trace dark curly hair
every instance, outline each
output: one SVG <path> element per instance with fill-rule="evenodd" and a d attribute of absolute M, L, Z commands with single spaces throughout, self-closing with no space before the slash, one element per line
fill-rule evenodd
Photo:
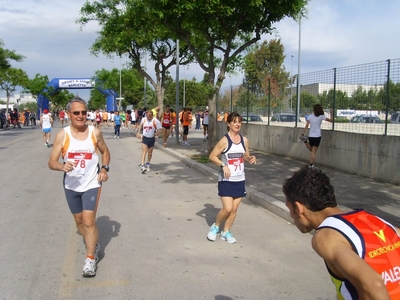
<path fill-rule="evenodd" d="M 287 201 L 294 205 L 297 202 L 301 203 L 310 210 L 314 212 L 320 211 L 328 207 L 336 207 L 337 205 L 333 187 L 328 176 L 319 170 L 311 168 L 307 165 L 294 173 L 291 177 L 285 180 L 282 189 Z"/>

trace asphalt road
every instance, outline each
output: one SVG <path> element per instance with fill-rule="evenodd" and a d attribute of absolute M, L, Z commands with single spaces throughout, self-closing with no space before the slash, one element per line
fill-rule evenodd
<path fill-rule="evenodd" d="M 241 299 L 335 299 L 334 289 L 322 260 L 315 254 L 310 245 L 311 235 L 299 233 L 295 227 L 283 219 L 245 199 L 239 209 L 238 216 L 232 230 L 238 242 L 232 245 L 219 239 L 215 242 L 209 242 L 205 237 L 221 205 L 216 186 L 207 176 L 189 167 L 174 157 L 156 149 L 154 153 L 152 171 L 142 176 L 139 169 L 141 143 L 129 132 L 123 129 L 120 139 L 114 139 L 110 128 L 104 130 L 105 139 L 111 151 L 110 179 L 103 187 L 97 218 L 101 247 L 97 276 L 93 278 L 82 278 L 81 273 L 85 253 L 82 238 L 78 235 L 71 215 L 66 204 L 62 186 L 62 173 L 48 170 L 47 162 L 50 150 L 43 146 L 40 129 L 23 128 L 0 132 L 0 159 L 3 177 L 1 181 L 0 240 L 0 299 L 213 299 L 218 300 Z M 53 133 L 61 129 L 57 123 Z"/>

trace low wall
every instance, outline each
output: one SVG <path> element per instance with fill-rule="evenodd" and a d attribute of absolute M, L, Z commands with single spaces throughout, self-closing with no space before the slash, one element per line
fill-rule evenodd
<path fill-rule="evenodd" d="M 400 174 L 399 170 L 400 164 L 400 137 L 352 133 L 337 131 L 323 130 L 321 144 L 318 150 L 315 162 L 316 166 L 325 166 L 330 168 L 371 178 L 377 180 L 396 184 L 400 184 Z M 304 128 L 296 128 L 276 126 L 270 126 L 248 123 L 243 123 L 241 133 L 249 139 L 249 144 L 252 149 L 258 150 L 277 155 L 288 157 L 308 163 L 310 155 L 310 153 L 305 146 L 298 138 Z M 226 122 L 217 122 L 217 134 L 218 138 L 222 137 L 226 132 Z"/>

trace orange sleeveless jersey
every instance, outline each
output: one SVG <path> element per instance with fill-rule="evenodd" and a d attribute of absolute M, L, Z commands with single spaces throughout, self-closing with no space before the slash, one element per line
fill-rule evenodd
<path fill-rule="evenodd" d="M 336 229 L 348 239 L 359 256 L 367 262 L 377 273 L 381 274 L 391 299 L 400 299 L 400 238 L 393 226 L 385 221 L 374 215 L 368 213 L 363 210 L 356 210 L 351 212 L 339 215 L 328 217 L 317 229 L 328 228 Z M 338 295 L 338 299 L 359 299 L 358 295 L 354 287 L 349 281 L 337 278 L 329 270 L 333 283 L 335 284 Z"/>

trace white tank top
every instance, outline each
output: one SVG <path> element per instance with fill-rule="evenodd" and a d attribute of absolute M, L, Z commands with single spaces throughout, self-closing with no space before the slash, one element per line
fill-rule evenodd
<path fill-rule="evenodd" d="M 207 111 L 205 111 L 203 117 L 203 123 L 204 125 L 208 125 L 209 123 L 209 112 Z"/>
<path fill-rule="evenodd" d="M 148 120 L 146 116 L 143 120 L 142 118 L 141 124 L 143 125 L 143 136 L 145 136 L 147 138 L 154 138 L 155 134 L 155 133 L 157 130 L 162 128 L 161 124 L 159 120 L 154 118 L 152 120 Z"/>
<path fill-rule="evenodd" d="M 221 160 L 228 166 L 230 170 L 231 176 L 228 178 L 223 177 L 222 169 L 219 172 L 219 181 L 228 181 L 237 182 L 245 180 L 244 163 L 244 157 L 246 150 L 243 137 L 240 134 L 241 142 L 237 144 L 233 143 L 228 134 L 224 135 L 228 140 L 228 147 L 222 152 L 221 156 Z"/>
<path fill-rule="evenodd" d="M 51 128 L 50 115 L 48 114 L 43 114 L 42 117 L 42 128 L 45 129 Z"/>
<path fill-rule="evenodd" d="M 102 186 L 97 180 L 99 169 L 99 158 L 97 152 L 97 139 L 96 139 L 93 126 L 88 126 L 88 137 L 84 140 L 77 140 L 72 137 L 70 126 L 64 128 L 65 135 L 62 150 L 62 157 L 65 162 L 70 161 L 74 161 L 74 170 L 64 174 L 64 185 L 66 189 L 78 192 L 84 192 L 90 189 Z"/>

